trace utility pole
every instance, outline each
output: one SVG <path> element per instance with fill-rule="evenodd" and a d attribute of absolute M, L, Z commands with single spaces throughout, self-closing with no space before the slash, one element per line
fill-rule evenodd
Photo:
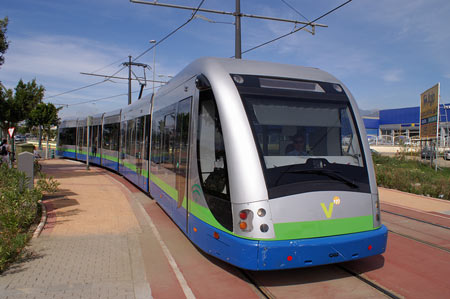
<path fill-rule="evenodd" d="M 128 105 L 130 105 L 132 101 L 131 100 L 131 96 L 132 92 L 131 83 L 133 79 L 132 78 L 132 71 L 131 67 L 134 66 L 144 67 L 144 77 L 145 75 L 145 68 L 149 68 L 147 64 L 132 62 L 131 56 L 127 56 L 129 57 L 129 61 L 127 62 L 125 62 L 121 65 L 128 66 L 129 70 L 128 81 Z M 138 80 L 141 85 L 141 89 L 139 97 L 140 98 L 142 94 L 143 88 L 146 84 L 147 81 L 145 77 L 144 79 L 144 83 L 141 83 L 139 78 L 135 75 L 137 80 Z"/>
<path fill-rule="evenodd" d="M 306 25 L 305 28 L 302 29 L 314 35 L 315 33 L 315 27 L 329 27 L 326 25 L 317 23 L 309 22 L 305 22 L 294 20 L 278 18 L 274 17 L 253 15 L 249 14 L 241 13 L 240 8 L 240 0 L 236 0 L 236 7 L 234 12 L 221 11 L 215 10 L 184 6 L 165 3 L 161 3 L 156 1 L 151 2 L 142 0 L 130 0 L 130 2 L 134 3 L 165 7 L 181 9 L 188 10 L 195 12 L 202 12 L 218 14 L 234 16 L 235 18 L 235 58 L 240 60 L 242 51 L 241 50 L 241 17 L 244 17 L 260 19 L 285 22 Z M 306 27 L 311 27 L 311 30 L 310 30 Z"/>
<path fill-rule="evenodd" d="M 236 0 L 235 17 L 235 57 L 236 59 L 240 59 L 242 58 L 241 41 L 241 21 L 240 4 L 240 0 Z"/>
<path fill-rule="evenodd" d="M 129 68 L 128 83 L 128 105 L 132 104 L 131 103 L 131 92 L 132 94 L 131 89 L 131 67 L 132 63 L 131 59 L 132 57 L 131 55 L 127 57 L 129 57 L 128 68 Z"/>

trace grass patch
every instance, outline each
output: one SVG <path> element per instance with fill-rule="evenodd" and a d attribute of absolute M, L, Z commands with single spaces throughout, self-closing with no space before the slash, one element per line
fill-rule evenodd
<path fill-rule="evenodd" d="M 377 154 L 372 154 L 378 186 L 389 188 L 411 193 L 449 200 L 450 200 L 450 168 L 444 168 L 436 171 L 427 164 L 420 162 L 422 161 L 406 159 L 405 155 L 400 154 L 393 157 L 388 157 Z"/>

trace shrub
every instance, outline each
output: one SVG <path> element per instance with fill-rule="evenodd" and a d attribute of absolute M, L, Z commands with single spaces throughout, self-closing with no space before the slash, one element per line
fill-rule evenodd
<path fill-rule="evenodd" d="M 42 198 L 43 194 L 56 192 L 59 184 L 52 177 L 48 178 L 45 174 L 38 173 L 39 178 L 35 187 L 31 191 L 27 187 L 27 183 L 28 179 L 25 174 L 13 168 L 9 169 L 6 164 L 1 164 L 0 167 L 0 273 L 5 270 L 7 264 L 19 256 L 22 250 L 30 238 L 29 229 L 36 219 L 38 212 L 38 203 Z"/>
<path fill-rule="evenodd" d="M 404 155 L 398 155 L 393 158 L 382 156 L 378 154 L 374 154 L 373 159 L 378 186 L 394 189 L 416 194 L 450 200 L 450 169 L 442 169 L 437 172 L 433 169 L 419 161 L 406 159 Z"/>

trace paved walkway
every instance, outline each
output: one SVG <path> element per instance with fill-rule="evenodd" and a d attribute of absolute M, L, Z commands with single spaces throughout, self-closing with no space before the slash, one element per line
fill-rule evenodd
<path fill-rule="evenodd" d="M 378 187 L 380 199 L 381 203 L 387 203 L 393 205 L 400 206 L 415 210 L 428 212 L 432 212 L 450 215 L 450 201 L 434 198 L 417 195 L 396 190 Z"/>
<path fill-rule="evenodd" d="M 59 192 L 44 201 L 48 211 L 48 221 L 40 237 L 33 240 L 28 249 L 31 255 L 28 259 L 12 267 L 0 277 L 0 298 L 149 298 L 151 293 L 143 266 L 138 234 L 142 232 L 130 204 L 129 192 L 102 169 L 94 168 L 87 172 L 84 164 L 65 160 L 48 160 L 43 163 L 43 171 L 55 177 L 61 184 Z"/>

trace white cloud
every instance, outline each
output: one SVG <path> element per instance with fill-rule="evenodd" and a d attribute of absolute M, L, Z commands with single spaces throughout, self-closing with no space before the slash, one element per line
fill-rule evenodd
<path fill-rule="evenodd" d="M 387 70 L 382 76 L 383 80 L 387 82 L 398 82 L 403 80 L 403 76 L 404 72 L 401 70 L 396 69 L 392 70 Z"/>
<path fill-rule="evenodd" d="M 78 76 L 80 72 L 89 72 L 104 66 L 110 63 L 123 55 L 126 51 L 115 46 L 107 45 L 94 41 L 76 37 L 62 36 L 47 36 L 43 35 L 29 38 L 13 39 L 7 54 L 6 61 L 2 69 L 2 75 L 6 74 L 7 77 L 52 77 L 58 80 L 64 79 L 74 81 L 88 82 L 92 80 L 86 79 L 82 76 Z M 108 68 L 117 70 L 117 65 Z"/>

